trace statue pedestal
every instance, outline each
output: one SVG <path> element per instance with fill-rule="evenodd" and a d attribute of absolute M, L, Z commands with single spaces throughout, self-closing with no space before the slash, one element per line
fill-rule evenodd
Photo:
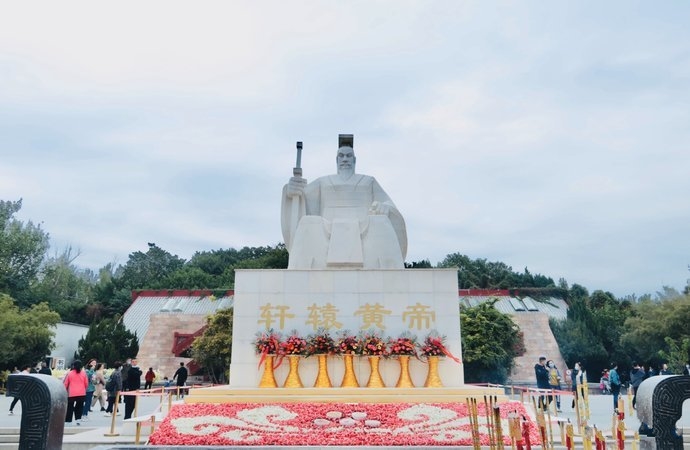
<path fill-rule="evenodd" d="M 462 358 L 457 279 L 456 269 L 404 269 L 400 270 L 237 270 L 235 286 L 232 357 L 230 371 L 230 388 L 252 388 L 258 386 L 262 372 L 258 367 L 259 357 L 254 353 L 253 341 L 257 332 L 272 328 L 287 335 L 293 329 L 305 336 L 322 327 L 329 329 L 334 338 L 338 331 L 347 329 L 354 334 L 372 328 L 377 330 L 385 337 L 396 337 L 405 330 L 422 339 L 433 329 L 446 338 L 446 347 L 455 357 Z M 459 387 L 464 385 L 463 367 L 448 358 L 442 358 L 438 369 L 444 387 Z M 395 386 L 400 372 L 398 360 L 390 359 L 381 362 L 380 371 L 386 386 Z M 313 385 L 318 369 L 316 357 L 309 357 L 300 362 L 300 376 L 305 386 Z M 410 363 L 410 373 L 415 386 L 424 386 L 428 366 L 414 358 Z M 344 362 L 339 357 L 329 357 L 329 373 L 331 380 L 337 383 L 344 377 Z M 355 358 L 355 370 L 360 384 L 369 378 L 369 365 L 366 358 Z M 278 385 L 282 385 L 290 367 L 286 361 L 274 371 Z"/>

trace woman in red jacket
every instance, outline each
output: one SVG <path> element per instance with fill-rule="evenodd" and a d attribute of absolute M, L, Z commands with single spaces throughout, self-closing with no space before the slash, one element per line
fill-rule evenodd
<path fill-rule="evenodd" d="M 72 365 L 72 369 L 67 374 L 64 379 L 64 384 L 67 390 L 68 397 L 67 409 L 65 423 L 71 423 L 73 414 L 76 421 L 76 425 L 81 425 L 81 420 L 84 402 L 86 395 L 86 391 L 89 381 L 84 370 L 82 370 L 83 366 L 81 361 L 75 360 Z"/>

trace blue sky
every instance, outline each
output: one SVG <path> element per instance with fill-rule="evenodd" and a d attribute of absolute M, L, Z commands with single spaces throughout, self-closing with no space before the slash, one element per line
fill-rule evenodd
<path fill-rule="evenodd" d="M 333 172 L 338 133 L 354 133 L 359 172 L 376 176 L 406 218 L 409 242 L 407 261 L 428 259 L 434 264 L 453 252 L 507 263 L 518 271 L 525 269 L 620 295 L 653 293 L 665 285 L 682 289 L 690 275 L 690 150 L 690 2 L 483 2 L 379 1 L 86 2 L 3 2 L 0 17 L 0 199 L 24 201 L 19 219 L 40 222 L 51 235 L 52 251 L 59 252 L 69 244 L 82 252 L 75 263 L 95 270 L 109 262 L 124 264 L 132 251 L 145 251 L 149 241 L 187 260 L 197 250 L 272 245 L 280 243 L 279 192 L 291 174 L 297 140 L 304 141 L 303 168 L 307 179 Z"/>

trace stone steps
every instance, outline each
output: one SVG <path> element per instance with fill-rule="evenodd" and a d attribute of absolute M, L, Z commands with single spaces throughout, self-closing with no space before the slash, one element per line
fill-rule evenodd
<path fill-rule="evenodd" d="M 495 388 L 467 385 L 461 388 L 232 388 L 228 386 L 218 386 L 193 389 L 184 399 L 185 403 L 422 403 L 426 402 L 441 403 L 452 403 L 463 402 L 470 397 L 496 396 L 500 402 L 508 400 L 502 388 Z"/>

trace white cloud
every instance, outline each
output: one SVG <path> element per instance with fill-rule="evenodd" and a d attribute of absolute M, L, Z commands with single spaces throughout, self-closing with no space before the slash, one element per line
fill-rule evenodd
<path fill-rule="evenodd" d="M 282 239 L 278 222 L 278 194 L 294 163 L 294 141 L 304 140 L 303 168 L 308 179 L 334 171 L 333 157 L 338 132 L 354 133 L 359 172 L 375 175 L 407 218 L 411 261 L 428 258 L 435 262 L 455 251 L 504 263 L 621 294 L 653 292 L 663 283 L 681 287 L 686 278 L 690 243 L 682 227 L 690 218 L 687 193 L 690 52 L 684 5 L 638 5 L 634 8 L 589 3 L 566 5 L 488 5 L 451 2 L 201 2 L 121 2 L 111 5 L 78 2 L 40 5 L 5 4 L 0 29 L 0 199 L 25 198 L 21 217 L 43 222 L 57 246 L 73 243 L 82 249 L 81 263 L 94 268 L 116 259 L 124 264 L 128 254 L 154 242 L 186 259 L 196 250 L 273 244 Z"/>

